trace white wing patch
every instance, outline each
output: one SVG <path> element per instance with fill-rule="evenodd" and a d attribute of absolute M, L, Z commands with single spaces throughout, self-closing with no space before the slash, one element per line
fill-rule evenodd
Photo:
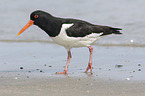
<path fill-rule="evenodd" d="M 63 24 L 59 35 L 55 37 L 51 37 L 54 42 L 65 47 L 65 48 L 80 47 L 84 47 L 88 46 L 93 43 L 97 40 L 101 38 L 100 35 L 104 34 L 102 33 L 104 32 L 97 34 L 98 33 L 93 33 L 84 37 L 71 37 L 67 36 L 66 31 L 66 29 L 71 27 L 72 26 L 74 25 L 72 24 Z"/>

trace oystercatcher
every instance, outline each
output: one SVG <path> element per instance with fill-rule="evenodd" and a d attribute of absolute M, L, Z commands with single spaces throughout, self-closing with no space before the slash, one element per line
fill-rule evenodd
<path fill-rule="evenodd" d="M 67 74 L 68 70 L 68 68 L 71 58 L 72 58 L 71 53 L 71 48 L 78 47 L 88 47 L 90 52 L 90 56 L 89 61 L 87 68 L 85 72 L 88 72 L 89 68 L 91 73 L 92 73 L 92 59 L 93 47 L 91 47 L 91 43 L 92 45 L 96 40 L 100 39 L 100 38 L 110 34 L 123 34 L 119 31 L 123 29 L 117 28 L 115 28 L 107 26 L 95 25 L 85 21 L 76 19 L 66 18 L 61 18 L 53 16 L 50 14 L 46 12 L 39 10 L 35 10 L 37 11 L 32 12 L 30 16 L 30 20 L 22 29 L 17 35 L 17 36 L 19 35 L 29 27 L 34 24 L 35 25 L 36 25 L 46 32 L 51 38 L 54 42 L 60 45 L 65 47 L 67 51 L 68 54 L 66 66 L 64 71 L 56 74 Z"/>

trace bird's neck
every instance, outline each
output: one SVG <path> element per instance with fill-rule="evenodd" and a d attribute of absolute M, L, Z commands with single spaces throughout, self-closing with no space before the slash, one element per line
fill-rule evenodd
<path fill-rule="evenodd" d="M 47 20 L 43 22 L 43 24 L 38 25 L 41 29 L 45 31 L 50 37 L 56 37 L 59 33 L 61 29 L 61 25 L 62 25 L 60 20 L 53 18 L 48 20 Z"/>

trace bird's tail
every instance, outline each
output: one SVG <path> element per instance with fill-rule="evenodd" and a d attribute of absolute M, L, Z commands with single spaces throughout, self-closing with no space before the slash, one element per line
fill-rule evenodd
<path fill-rule="evenodd" d="M 101 36 L 112 34 L 123 34 L 119 31 L 123 29 L 119 28 L 116 28 L 105 26 L 104 27 L 103 34 Z"/>
<path fill-rule="evenodd" d="M 119 28 L 109 28 L 111 29 L 113 34 L 123 34 L 119 31 L 123 29 Z"/>

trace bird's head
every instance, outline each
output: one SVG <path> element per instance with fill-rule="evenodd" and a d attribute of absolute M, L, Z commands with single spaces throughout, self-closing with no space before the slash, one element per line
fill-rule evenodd
<path fill-rule="evenodd" d="M 47 19 L 50 17 L 51 19 L 52 15 L 50 15 L 50 14 L 40 10 L 36 10 L 38 11 L 35 11 L 31 13 L 29 22 L 25 25 L 17 35 L 18 36 L 22 33 L 28 28 L 32 25 L 36 25 L 40 27 L 45 25 L 47 23 L 46 20 Z"/>

